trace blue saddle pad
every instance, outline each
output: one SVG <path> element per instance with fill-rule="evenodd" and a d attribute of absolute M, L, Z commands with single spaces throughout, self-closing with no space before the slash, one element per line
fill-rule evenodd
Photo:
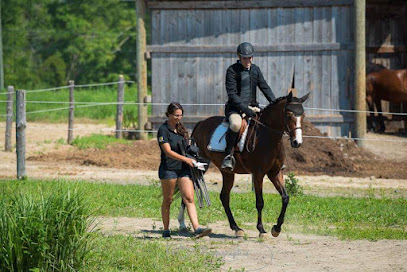
<path fill-rule="evenodd" d="M 225 137 L 227 129 L 228 129 L 229 123 L 225 122 L 222 122 L 215 130 L 212 135 L 209 143 L 207 147 L 209 151 L 220 152 L 224 152 L 226 147 L 226 137 Z"/>

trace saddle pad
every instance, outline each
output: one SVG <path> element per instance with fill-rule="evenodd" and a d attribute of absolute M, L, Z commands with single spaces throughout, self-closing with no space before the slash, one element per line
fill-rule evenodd
<path fill-rule="evenodd" d="M 226 132 L 228 128 L 229 124 L 230 123 L 224 122 L 222 122 L 215 130 L 211 137 L 210 141 L 207 147 L 209 151 L 220 152 L 224 152 L 226 148 Z M 243 150 L 246 139 L 247 134 L 249 125 L 248 124 L 244 126 L 243 127 L 243 131 L 239 138 L 238 143 L 238 148 L 241 153 Z"/>
<path fill-rule="evenodd" d="M 225 135 L 229 125 L 227 122 L 222 122 L 215 130 L 212 135 L 209 143 L 207 147 L 209 151 L 220 152 L 224 152 L 226 147 L 226 139 Z"/>

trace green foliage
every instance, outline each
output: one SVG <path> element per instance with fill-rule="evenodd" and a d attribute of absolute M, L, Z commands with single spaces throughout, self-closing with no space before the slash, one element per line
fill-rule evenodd
<path fill-rule="evenodd" d="M 13 85 L 18 89 L 28 89 L 66 85 L 67 81 L 72 79 L 78 84 L 85 84 L 95 82 L 105 82 L 122 74 L 129 78 L 133 77 L 136 66 L 136 23 L 134 2 L 115 0 L 104 1 L 92 0 L 82 1 L 74 0 L 57 1 L 53 0 L 30 1 L 26 0 L 15 0 L 11 1 L 2 1 L 3 40 L 5 73 L 5 85 Z"/>
<path fill-rule="evenodd" d="M 292 198 L 287 210 L 284 229 L 294 228 L 298 231 L 317 234 L 338 236 L 344 239 L 407 239 L 407 232 L 405 228 L 407 224 L 407 200 L 402 198 L 394 199 L 357 198 L 345 197 L 320 197 L 303 195 L 305 196 Z M 87 197 L 90 208 L 97 211 L 97 215 L 114 216 L 160 218 L 161 194 L 161 186 L 121 185 L 81 182 L 74 185 Z M 253 193 L 232 193 L 230 205 L 238 225 L 247 222 L 256 222 L 257 216 L 255 205 L 255 198 Z M 210 192 L 212 206 L 198 210 L 201 224 L 205 225 L 209 223 L 227 219 L 217 193 Z M 47 181 L 30 182 L 0 181 L 0 190 L 5 195 L 13 195 L 15 188 L 21 186 L 28 192 L 35 193 L 39 186 L 44 191 L 49 191 L 55 182 Z M 263 211 L 263 220 L 265 225 L 275 223 L 281 208 L 281 196 L 274 194 L 264 194 L 265 209 Z M 171 214 L 176 217 L 179 207 L 179 200 L 175 200 L 171 208 Z M 60 186 L 72 185 L 72 182 L 58 182 Z"/>
<path fill-rule="evenodd" d="M 299 196 L 304 195 L 302 186 L 298 183 L 300 181 L 294 176 L 296 175 L 292 172 L 290 172 L 285 179 L 285 184 L 286 190 L 289 196 Z"/>
<path fill-rule="evenodd" d="M 97 134 L 93 134 L 90 136 L 85 136 L 81 137 L 79 136 L 74 139 L 72 143 L 75 146 L 79 149 L 85 149 L 89 148 L 104 149 L 109 145 L 115 143 L 129 143 L 128 141 L 121 139 L 116 139 L 115 137 L 107 135 Z"/>
<path fill-rule="evenodd" d="M 171 243 L 165 243 L 156 240 L 140 239 L 130 236 L 114 235 L 116 236 L 107 236 L 97 235 L 94 241 L 94 248 L 90 259 L 84 268 L 84 271 L 218 271 L 222 264 L 221 257 L 216 257 L 203 247 L 194 247 L 182 246 Z"/>
<path fill-rule="evenodd" d="M 89 246 L 90 238 L 88 231 L 92 222 L 88 207 L 82 196 L 74 189 L 60 188 L 53 183 L 49 185 L 46 192 L 37 189 L 34 193 L 25 191 L 24 186 L 13 189 L 13 194 L 1 194 L 0 199 L 0 243 L 2 247 L 0 251 L 0 271 L 77 271 L 87 259 L 87 255 L 90 250 Z M 3 187 L 2 191 L 9 189 Z"/>

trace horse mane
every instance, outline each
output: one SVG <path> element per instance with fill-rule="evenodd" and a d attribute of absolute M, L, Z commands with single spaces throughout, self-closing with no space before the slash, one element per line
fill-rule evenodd
<path fill-rule="evenodd" d="M 366 64 L 366 75 L 370 73 L 377 72 L 382 70 L 387 69 L 386 67 L 380 64 L 372 63 L 374 62 L 370 62 Z"/>
<path fill-rule="evenodd" d="M 266 110 L 276 104 L 277 104 L 283 100 L 287 99 L 288 95 L 287 96 L 283 96 L 276 99 L 272 101 L 264 108 L 263 108 L 261 112 L 265 111 Z"/>

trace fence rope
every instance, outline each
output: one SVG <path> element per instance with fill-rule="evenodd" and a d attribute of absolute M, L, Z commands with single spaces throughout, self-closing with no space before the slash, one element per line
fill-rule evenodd
<path fill-rule="evenodd" d="M 73 85 L 74 88 L 82 88 L 87 87 L 102 86 L 115 85 L 122 82 L 117 81 L 117 82 L 100 83 L 90 84 L 77 85 Z M 27 90 L 24 92 L 29 93 L 33 93 L 49 91 L 57 90 L 66 89 L 70 87 L 71 86 L 67 85 L 65 86 L 61 86 L 57 87 L 40 89 L 31 90 Z M 135 81 L 124 81 L 124 83 L 135 83 Z M 2 92 L 4 93 L 0 93 L 0 95 L 5 95 L 9 93 L 7 92 Z"/>
<path fill-rule="evenodd" d="M 381 114 L 392 115 L 407 116 L 407 113 L 387 112 L 363 111 L 356 110 L 338 109 L 314 108 L 304 107 L 305 110 L 312 110 L 325 111 L 338 112 L 361 113 L 376 113 Z M 99 106 L 116 105 L 120 103 L 117 102 L 75 102 L 75 104 L 86 105 L 90 107 L 93 106 Z M 134 102 L 122 102 L 119 104 L 125 105 L 140 105 L 163 106 L 167 106 L 169 103 L 156 103 L 150 102 L 146 103 Z M 30 101 L 30 100 L 25 103 L 40 104 L 70 104 L 70 101 Z M 186 103 L 182 106 L 224 106 L 224 104 L 190 103 Z M 56 108 L 60 110 L 68 109 L 65 107 L 61 108 Z M 85 106 L 74 106 L 76 108 L 87 107 Z M 37 113 L 41 111 L 37 111 L 35 112 L 27 112 L 27 114 L 32 113 Z M 8 101 L 0 101 L 0 103 L 6 102 Z"/>
<path fill-rule="evenodd" d="M 326 136 L 308 135 L 301 136 L 305 138 L 320 139 L 342 140 L 350 141 L 348 140 L 367 141 L 392 142 L 405 143 L 407 143 L 407 140 L 388 139 L 370 138 L 345 137 Z M 155 130 L 143 130 L 133 129 L 127 130 L 123 129 L 121 130 L 117 130 L 113 128 L 100 128 L 90 129 L 86 128 L 62 129 L 52 129 L 36 127 L 37 128 L 29 127 L 28 125 L 28 129 L 32 129 L 51 130 L 55 131 L 59 130 L 68 131 L 72 130 L 73 131 L 93 131 L 118 132 L 137 132 L 152 133 L 156 133 L 159 131 Z M 286 135 L 284 135 L 284 137 L 289 137 Z M 6 128 L 4 127 L 0 127 L 1 128 Z"/>

